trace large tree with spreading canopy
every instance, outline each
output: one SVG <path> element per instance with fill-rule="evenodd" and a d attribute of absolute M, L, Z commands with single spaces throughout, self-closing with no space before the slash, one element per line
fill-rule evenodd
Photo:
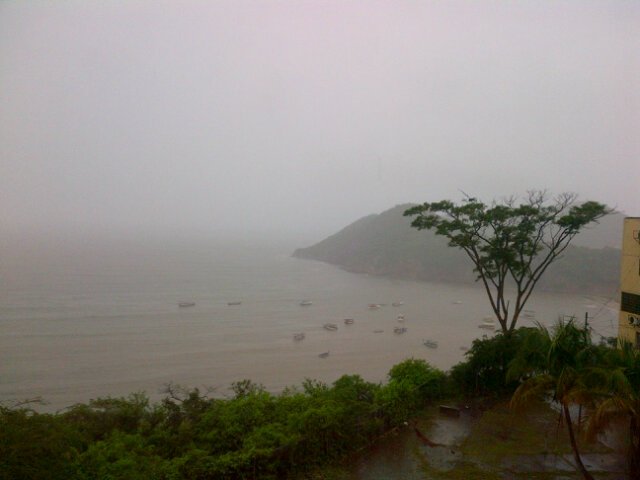
<path fill-rule="evenodd" d="M 558 259 L 576 235 L 585 227 L 613 211 L 605 205 L 594 201 L 576 203 L 577 195 L 570 193 L 564 193 L 550 199 L 545 191 L 530 191 L 522 200 L 512 197 L 489 204 L 468 196 L 459 204 L 446 200 L 418 205 L 406 210 L 403 215 L 414 217 L 411 226 L 420 230 L 430 229 L 449 240 L 449 245 L 463 250 L 472 262 L 478 279 L 484 286 L 494 313 L 504 334 L 509 334 L 513 331 L 521 314 L 535 287 L 551 263 Z"/>

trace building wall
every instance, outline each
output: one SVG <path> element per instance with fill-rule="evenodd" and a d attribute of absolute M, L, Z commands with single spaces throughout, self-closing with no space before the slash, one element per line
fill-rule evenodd
<path fill-rule="evenodd" d="M 621 271 L 621 307 L 619 317 L 619 331 L 618 335 L 620 340 L 631 342 L 640 348 L 640 217 L 632 217 L 624 219 Z"/>

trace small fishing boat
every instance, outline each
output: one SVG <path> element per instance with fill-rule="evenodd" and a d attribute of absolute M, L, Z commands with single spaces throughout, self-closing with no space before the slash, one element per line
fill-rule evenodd
<path fill-rule="evenodd" d="M 230 306 L 237 306 L 242 304 L 242 302 L 240 301 L 234 301 L 230 302 L 227 302 L 227 305 Z"/>
<path fill-rule="evenodd" d="M 345 325 L 350 325 L 354 324 L 354 319 L 352 318 L 348 318 L 344 319 L 344 321 Z"/>
<path fill-rule="evenodd" d="M 405 318 L 403 314 L 401 314 L 397 316 L 397 320 L 400 322 L 404 322 Z"/>
<path fill-rule="evenodd" d="M 310 306 L 314 303 L 312 301 L 308 300 L 304 300 L 299 303 L 300 306 Z"/>
<path fill-rule="evenodd" d="M 495 321 L 493 317 L 488 316 L 483 318 L 482 323 L 477 327 L 480 328 L 490 330 L 495 330 L 496 324 L 495 326 Z"/>
<path fill-rule="evenodd" d="M 452 302 L 452 304 L 457 305 L 459 305 L 463 303 L 463 302 L 459 300 L 456 300 Z"/>
<path fill-rule="evenodd" d="M 190 307 L 195 306 L 195 302 L 181 302 L 177 305 L 180 307 Z"/>
<path fill-rule="evenodd" d="M 393 302 L 392 305 L 394 307 L 398 307 L 403 305 L 404 303 L 405 302 L 397 301 L 395 302 Z"/>
<path fill-rule="evenodd" d="M 304 340 L 305 336 L 305 333 L 295 333 L 293 337 L 294 341 L 300 341 Z"/>
<path fill-rule="evenodd" d="M 395 327 L 394 329 L 394 333 L 397 334 L 402 334 L 406 333 L 407 329 L 406 327 Z"/>
<path fill-rule="evenodd" d="M 328 351 L 321 353 L 317 356 L 320 358 L 324 359 L 328 357 L 329 355 L 329 351 Z"/>
<path fill-rule="evenodd" d="M 438 346 L 438 342 L 433 340 L 428 339 L 423 341 L 423 345 L 429 348 L 437 348 Z"/>
<path fill-rule="evenodd" d="M 338 328 L 337 324 L 333 323 L 325 323 L 323 326 L 323 328 L 330 331 L 334 331 L 338 330 Z"/>
<path fill-rule="evenodd" d="M 478 328 L 490 330 L 495 330 L 495 324 L 493 324 L 483 323 L 479 325 Z"/>
<path fill-rule="evenodd" d="M 368 307 L 369 309 L 374 310 L 381 308 L 381 305 L 379 304 L 369 304 Z"/>

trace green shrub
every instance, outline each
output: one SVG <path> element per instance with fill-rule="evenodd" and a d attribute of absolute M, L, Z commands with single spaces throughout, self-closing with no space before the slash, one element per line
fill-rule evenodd
<path fill-rule="evenodd" d="M 516 380 L 509 380 L 507 374 L 510 364 L 528 337 L 535 334 L 535 329 L 522 327 L 507 335 L 500 333 L 490 338 L 485 337 L 474 340 L 472 346 L 466 354 L 467 359 L 453 367 L 450 372 L 450 377 L 455 388 L 461 393 L 468 396 L 477 395 L 501 397 L 512 394 L 520 383 Z"/>

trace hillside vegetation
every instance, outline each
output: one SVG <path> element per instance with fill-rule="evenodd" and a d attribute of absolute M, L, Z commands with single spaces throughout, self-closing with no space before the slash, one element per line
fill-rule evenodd
<path fill-rule="evenodd" d="M 367 216 L 353 223 L 337 233 L 310 247 L 297 249 L 294 253 L 295 257 L 321 261 L 339 266 L 350 272 L 361 273 L 424 281 L 439 281 L 455 283 L 472 283 L 475 279 L 471 263 L 462 251 L 447 246 L 446 240 L 430 231 L 418 231 L 410 227 L 410 220 L 403 216 L 403 212 L 412 205 L 407 204 L 397 206 L 380 214 Z M 611 247 L 593 248 L 571 245 L 560 260 L 551 265 L 539 285 L 539 289 L 567 292 L 582 292 L 611 294 L 619 284 L 620 250 Z M 619 232 L 612 230 L 611 237 L 619 236 Z M 590 230 L 586 235 L 595 236 Z M 576 237 L 576 243 L 583 243 Z M 604 224 L 597 231 L 603 230 Z"/>

